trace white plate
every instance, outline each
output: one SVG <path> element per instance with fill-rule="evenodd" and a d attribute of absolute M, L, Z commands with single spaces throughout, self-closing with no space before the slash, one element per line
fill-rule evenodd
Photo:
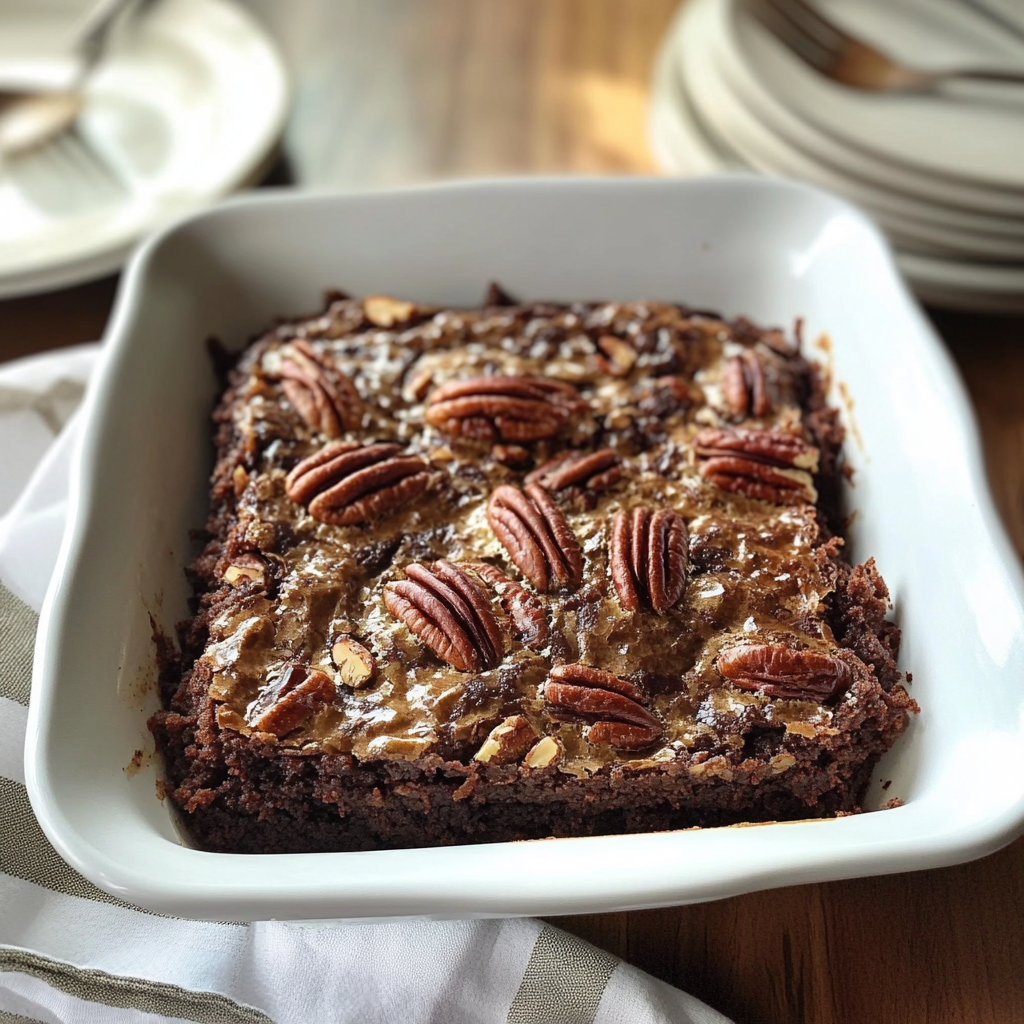
<path fill-rule="evenodd" d="M 156 911 L 212 919 L 579 913 L 694 902 L 768 887 L 951 864 L 987 853 L 1014 839 L 1024 824 L 1024 580 L 990 498 L 977 430 L 954 364 L 904 286 L 883 238 L 861 212 L 809 187 L 765 179 L 726 177 L 700 180 L 529 179 L 335 196 L 253 194 L 201 215 L 145 243 L 127 268 L 86 410 L 84 440 L 72 481 L 67 535 L 41 618 L 28 727 L 27 786 L 41 825 L 63 858 L 106 891 Z M 168 805 L 156 799 L 154 765 L 126 774 L 136 749 L 153 749 L 144 721 L 155 704 L 151 615 L 167 633 L 187 611 L 183 566 L 191 556 L 190 529 L 204 521 L 210 461 L 209 412 L 217 387 L 204 342 L 212 334 L 238 347 L 276 315 L 309 311 L 329 286 L 449 304 L 475 303 L 491 278 L 522 296 L 677 299 L 783 325 L 802 315 L 807 338 L 829 333 L 831 368 L 857 418 L 847 451 L 854 473 L 851 557 L 875 556 L 889 583 L 905 639 L 900 663 L 911 671 L 922 713 L 875 773 L 869 806 L 900 796 L 903 807 L 839 819 L 691 831 L 385 852 L 250 856 L 205 853 L 182 846 Z M 984 778 L 970 770 L 984 751 Z"/>
<path fill-rule="evenodd" d="M 86 155 L 68 139 L 0 168 L 0 298 L 76 283 L 117 269 L 141 236 L 175 217 L 200 208 L 250 180 L 262 167 L 280 134 L 287 109 L 287 85 L 282 63 L 265 33 L 245 10 L 224 0 L 161 0 L 124 36 L 90 82 L 88 107 L 80 120 Z M 98 171 L 92 161 L 98 159 L 114 174 Z"/>
<path fill-rule="evenodd" d="M 900 267 L 912 282 L 921 299 L 937 307 L 1008 313 L 1024 313 L 1024 265 L 1005 266 L 964 261 L 903 251 L 897 257 Z"/>
<path fill-rule="evenodd" d="M 1007 190 L 1019 197 L 1024 189 L 1024 133 L 1019 129 L 1024 108 L 1024 86 L 999 86 L 1004 101 L 996 102 L 934 96 L 865 93 L 839 85 L 809 68 L 755 20 L 743 17 L 738 22 L 740 50 L 756 78 L 781 103 L 824 132 L 852 146 L 933 176 Z M 857 36 L 882 47 L 894 57 L 927 68 L 997 66 L 1024 72 L 1024 47 L 1011 35 L 955 4 L 933 0 L 863 0 L 856 4 L 832 1 L 821 4 L 826 13 Z"/>
<path fill-rule="evenodd" d="M 726 150 L 721 140 L 713 139 L 699 122 L 676 72 L 675 43 L 670 39 L 658 57 L 653 85 L 650 127 L 652 148 L 661 167 L 667 172 L 689 176 L 715 172 L 743 173 L 754 170 L 737 155 Z M 1024 285 L 1019 268 L 993 267 L 982 264 L 954 260 L 937 253 L 896 251 L 897 263 L 920 300 L 933 307 L 1001 313 L 1024 313 Z M 688 17 L 687 12 L 700 1 L 692 0 L 680 17 Z M 899 245 L 899 232 L 891 232 L 892 240 Z"/>
<path fill-rule="evenodd" d="M 716 59 L 716 49 L 713 45 L 715 4 L 710 0 L 691 0 L 678 28 L 676 69 L 682 77 L 683 89 L 690 97 L 705 129 L 713 129 L 727 146 L 750 166 L 762 172 L 789 175 L 842 193 L 868 210 L 901 247 L 925 248 L 962 258 L 998 261 L 1024 260 L 1024 220 L 1017 222 L 1018 234 L 1000 234 L 938 222 L 931 214 L 939 208 L 865 185 L 800 152 L 763 124 L 733 92 Z M 996 223 L 1014 223 L 991 218 Z"/>
<path fill-rule="evenodd" d="M 941 216 L 982 214 L 989 223 L 973 225 L 962 221 L 963 226 L 999 231 L 991 224 L 992 216 L 1024 219 L 1024 198 L 1017 193 L 944 178 L 909 166 L 899 159 L 886 159 L 833 136 L 797 114 L 774 95 L 753 64 L 748 51 L 747 37 L 763 31 L 745 15 L 736 0 L 717 0 L 709 41 L 726 78 L 733 90 L 764 124 L 795 147 L 837 171 L 852 176 L 873 187 L 943 205 Z"/>
<path fill-rule="evenodd" d="M 697 125 L 676 74 L 675 53 L 670 46 L 664 45 L 657 56 L 652 80 L 648 127 L 651 147 L 659 166 L 675 174 L 688 175 L 711 174 L 731 170 L 746 170 L 746 166 L 723 152 Z"/>

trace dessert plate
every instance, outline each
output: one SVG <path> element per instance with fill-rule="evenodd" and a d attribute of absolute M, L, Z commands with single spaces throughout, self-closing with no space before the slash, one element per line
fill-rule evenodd
<path fill-rule="evenodd" d="M 129 26 L 91 80 L 78 132 L 0 168 L 0 298 L 81 282 L 117 269 L 140 237 L 177 216 L 198 209 L 258 176 L 279 136 L 287 109 L 287 84 L 282 64 L 270 40 L 249 13 L 226 0 L 162 0 Z"/>
<path fill-rule="evenodd" d="M 681 33 L 676 69 L 682 78 L 683 92 L 691 97 L 703 125 L 713 125 L 723 142 L 750 166 L 765 173 L 786 174 L 838 191 L 864 206 L 903 247 L 933 247 L 961 257 L 994 260 L 1024 260 L 1024 221 L 990 218 L 993 223 L 1017 227 L 1017 234 L 990 232 L 938 220 L 936 206 L 872 187 L 837 172 L 795 149 L 768 128 L 733 94 L 716 63 L 714 49 L 703 45 L 707 37 L 701 30 L 711 12 L 711 5 L 696 0 L 687 12 L 693 26 Z"/>
<path fill-rule="evenodd" d="M 693 180 L 523 179 L 346 195 L 264 194 L 240 197 L 165 231 L 143 244 L 126 270 L 85 409 L 83 441 L 72 476 L 67 533 L 41 616 L 28 727 L 26 780 L 35 813 L 58 853 L 110 894 L 159 912 L 211 919 L 551 914 L 661 906 L 719 898 L 761 888 L 950 864 L 989 853 L 1024 829 L 1024 581 L 989 494 L 976 425 L 952 361 L 905 287 L 881 234 L 859 210 L 811 187 L 762 178 L 728 176 Z M 873 775 L 867 806 L 902 800 L 894 809 L 842 818 L 760 826 L 414 850 L 302 855 L 214 855 L 187 847 L 157 789 L 159 771 L 145 719 L 157 705 L 154 627 L 170 636 L 187 609 L 184 567 L 193 555 L 192 528 L 204 521 L 210 457 L 209 410 L 218 385 L 205 348 L 211 334 L 238 349 L 273 316 L 308 311 L 329 287 L 454 305 L 475 303 L 488 278 L 523 296 L 675 299 L 783 325 L 803 316 L 805 337 L 831 339 L 809 353 L 827 359 L 850 430 L 852 557 L 874 555 L 890 586 L 904 637 L 902 659 L 923 712 Z M 985 750 L 985 785 L 962 765 Z"/>
<path fill-rule="evenodd" d="M 870 94 L 849 89 L 820 75 L 793 56 L 777 39 L 751 18 L 738 20 L 739 48 L 755 76 L 778 101 L 828 135 L 858 148 L 932 176 L 1015 192 L 1018 197 L 1024 192 L 1024 134 L 1019 129 L 1024 87 L 985 87 L 984 93 L 938 95 Z M 899 5 L 880 0 L 863 0 L 859 4 L 823 3 L 824 11 L 854 35 L 884 46 L 896 59 L 928 69 L 999 66 L 1015 70 L 1024 69 L 1024 47 L 1012 36 L 965 9 L 932 0 L 903 0 Z"/>
<path fill-rule="evenodd" d="M 858 144 L 839 139 L 820 128 L 775 96 L 748 56 L 748 37 L 759 30 L 735 0 L 722 0 L 716 3 L 694 0 L 701 13 L 699 30 L 707 50 L 712 51 L 721 79 L 721 88 L 731 91 L 757 121 L 788 147 L 788 160 L 811 159 L 832 177 L 832 186 L 844 190 L 849 183 L 871 189 L 876 199 L 881 193 L 943 224 L 996 233 L 1024 234 L 1024 196 L 1014 192 L 958 181 L 953 181 L 870 152 Z M 683 30 L 677 34 L 677 46 L 683 46 Z"/>

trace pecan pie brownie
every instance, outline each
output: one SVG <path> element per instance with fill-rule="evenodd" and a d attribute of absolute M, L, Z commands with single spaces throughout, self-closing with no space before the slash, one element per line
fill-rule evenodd
<path fill-rule="evenodd" d="M 352 850 L 600 834 L 826 816 L 855 811 L 878 757 L 894 743 L 917 708 L 900 683 L 897 627 L 885 619 L 889 594 L 872 561 L 853 567 L 844 560 L 836 523 L 841 429 L 818 370 L 782 332 L 664 302 L 516 304 L 494 287 L 479 310 L 436 309 L 382 296 L 330 299 L 323 314 L 279 325 L 249 346 L 231 370 L 215 419 L 217 452 L 207 546 L 192 568 L 196 615 L 181 627 L 182 655 L 163 666 L 165 709 L 150 722 L 167 762 L 168 791 L 196 843 L 205 849 L 248 852 Z"/>

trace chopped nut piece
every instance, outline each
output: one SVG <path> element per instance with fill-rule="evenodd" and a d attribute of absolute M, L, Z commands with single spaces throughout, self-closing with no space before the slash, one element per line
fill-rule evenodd
<path fill-rule="evenodd" d="M 529 463 L 531 456 L 527 449 L 518 445 L 497 444 L 491 448 L 491 457 L 496 461 L 508 466 L 521 467 Z"/>
<path fill-rule="evenodd" d="M 243 466 L 239 465 L 235 467 L 232 476 L 233 486 L 236 497 L 240 496 L 248 485 L 249 477 L 247 472 Z"/>
<path fill-rule="evenodd" d="M 410 375 L 403 389 L 403 397 L 409 402 L 418 402 L 424 399 L 433 381 L 433 368 L 429 366 L 420 366 Z"/>
<path fill-rule="evenodd" d="M 337 669 L 341 680 L 344 684 L 353 688 L 359 688 L 366 685 L 372 681 L 376 672 L 376 664 L 373 655 L 361 644 L 350 637 L 344 636 L 335 641 L 331 650 L 332 660 Z"/>
<path fill-rule="evenodd" d="M 507 764 L 518 760 L 536 739 L 536 734 L 527 720 L 521 716 L 511 716 L 493 729 L 484 743 L 474 756 L 475 760 L 487 764 Z"/>
<path fill-rule="evenodd" d="M 548 767 L 558 762 L 562 754 L 562 747 L 558 740 L 551 736 L 545 736 L 531 748 L 524 758 L 524 764 L 528 767 L 535 769 Z"/>
<path fill-rule="evenodd" d="M 257 731 L 269 733 L 280 737 L 301 726 L 333 700 L 335 693 L 335 685 L 326 674 L 301 665 L 293 664 L 286 667 L 249 706 L 246 713 L 246 720 L 250 727 Z"/>
<path fill-rule="evenodd" d="M 367 297 L 363 304 L 365 315 L 369 321 L 379 327 L 388 328 L 408 321 L 416 314 L 416 308 L 413 303 L 387 296 L 379 295 Z"/>
<path fill-rule="evenodd" d="M 606 335 L 599 338 L 597 344 L 605 356 L 597 356 L 598 366 L 605 372 L 615 376 L 627 376 L 637 359 L 637 354 L 634 348 L 625 341 L 612 335 Z"/>
<path fill-rule="evenodd" d="M 259 587 L 265 586 L 265 564 L 259 556 L 254 554 L 244 554 L 237 557 L 234 563 L 227 568 L 223 577 L 224 581 L 233 586 L 248 580 L 253 582 Z"/>

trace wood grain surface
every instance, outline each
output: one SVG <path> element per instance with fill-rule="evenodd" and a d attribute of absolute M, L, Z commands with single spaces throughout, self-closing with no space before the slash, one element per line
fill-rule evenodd
<path fill-rule="evenodd" d="M 278 37 L 295 74 L 295 104 L 286 139 L 292 173 L 301 184 L 345 186 L 383 185 L 456 176 L 547 172 L 648 173 L 654 167 L 646 143 L 645 107 L 653 54 L 675 6 L 674 0 L 307 0 L 290 4 L 254 0 L 252 5 Z M 702 905 L 651 911 L 558 918 L 556 923 L 699 997 L 742 1024 L 1017 1024 L 1024 1020 L 1024 838 L 982 860 L 954 868 L 768 891 Z M 934 312 L 934 322 L 958 362 L 978 413 L 993 492 L 1016 547 L 1024 555 L 1024 319 Z M 115 283 L 110 279 L 47 295 L 0 302 L 0 359 L 98 337 L 110 307 Z M 622 865 L 623 871 L 643 871 L 643 865 Z"/>

